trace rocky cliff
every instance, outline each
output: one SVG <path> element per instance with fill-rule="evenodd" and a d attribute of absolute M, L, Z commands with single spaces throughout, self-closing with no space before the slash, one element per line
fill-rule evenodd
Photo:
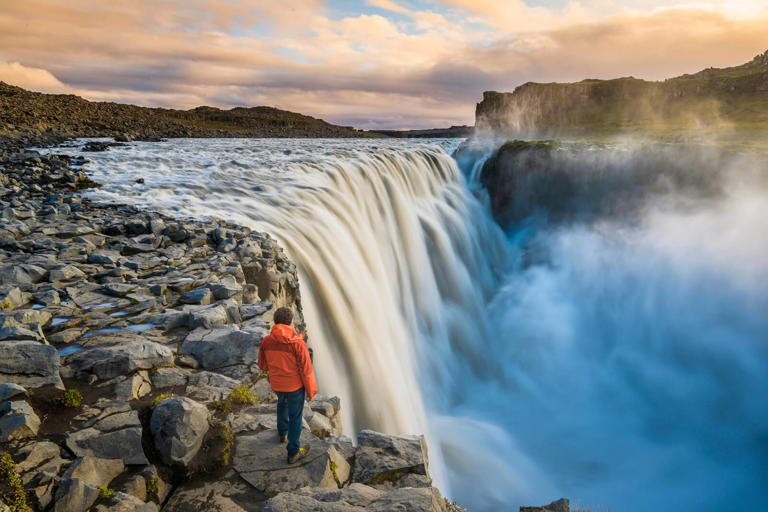
<path fill-rule="evenodd" d="M 485 92 L 482 101 L 476 106 L 476 129 L 479 134 L 489 132 L 530 136 L 578 135 L 628 133 L 667 136 L 727 129 L 755 132 L 768 133 L 768 51 L 744 65 L 721 69 L 710 68 L 695 74 L 685 75 L 659 82 L 651 82 L 630 77 L 611 80 L 597 80 L 589 79 L 576 83 L 527 83 L 518 87 L 511 93 Z"/>
<path fill-rule="evenodd" d="M 104 137 L 121 136 L 133 139 L 172 137 L 346 137 L 381 136 L 347 127 L 334 125 L 312 117 L 269 107 L 235 108 L 227 110 L 204 106 L 185 111 L 159 108 L 149 108 L 109 102 L 91 102 L 74 95 L 56 95 L 33 92 L 0 82 L 0 134 L 13 137 L 36 136 L 42 134 L 77 137 Z"/>

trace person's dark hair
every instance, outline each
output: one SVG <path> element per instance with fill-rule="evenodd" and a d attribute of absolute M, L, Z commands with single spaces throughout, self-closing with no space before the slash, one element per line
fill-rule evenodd
<path fill-rule="evenodd" d="M 291 325 L 293 320 L 293 313 L 290 308 L 284 307 L 280 307 L 274 314 L 274 324 L 280 324 Z"/>

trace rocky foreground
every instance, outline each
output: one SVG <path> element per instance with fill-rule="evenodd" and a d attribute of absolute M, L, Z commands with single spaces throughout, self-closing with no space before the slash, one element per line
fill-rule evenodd
<path fill-rule="evenodd" d="M 296 465 L 287 466 L 284 446 L 277 442 L 274 395 L 265 376 L 256 365 L 259 342 L 271 327 L 271 314 L 279 306 L 291 307 L 302 324 L 301 303 L 295 267 L 271 236 L 221 222 L 180 221 L 127 206 L 95 204 L 79 196 L 78 190 L 96 185 L 66 156 L 43 156 L 19 147 L 30 140 L 0 148 L 0 453 L 0 510 L 74 512 L 87 511 L 301 511 L 442 511 L 450 507 L 431 484 L 426 447 L 422 436 L 392 436 L 365 430 L 357 434 L 357 443 L 342 433 L 339 398 L 319 397 L 306 404 L 302 442 L 312 446 L 311 455 Z"/>

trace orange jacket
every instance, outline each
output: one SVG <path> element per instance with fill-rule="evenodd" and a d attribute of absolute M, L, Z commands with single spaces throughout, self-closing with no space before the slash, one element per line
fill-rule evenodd
<path fill-rule="evenodd" d="M 304 333 L 298 335 L 291 325 L 276 324 L 269 335 L 265 336 L 261 341 L 258 358 L 258 365 L 261 370 L 268 372 L 272 389 L 277 392 L 292 392 L 304 387 L 306 395 L 311 399 L 317 393 L 317 387 L 313 369 L 308 349 L 304 340 Z"/>

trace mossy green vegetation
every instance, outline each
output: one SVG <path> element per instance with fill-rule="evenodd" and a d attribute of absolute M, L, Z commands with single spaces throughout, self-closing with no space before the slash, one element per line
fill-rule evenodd
<path fill-rule="evenodd" d="M 467 512 L 467 510 L 463 508 L 456 503 L 456 501 L 450 501 L 446 498 L 443 498 L 444 500 L 445 507 L 448 512 Z"/>
<path fill-rule="evenodd" d="M 154 398 L 150 408 L 153 409 L 161 402 L 166 399 L 174 397 L 174 395 L 169 393 L 162 393 Z"/>
<path fill-rule="evenodd" d="M 11 456 L 7 451 L 0 453 L 0 497 L 5 504 L 9 507 L 12 512 L 32 512 L 27 502 L 27 495 L 22 483 L 14 462 Z"/>
<path fill-rule="evenodd" d="M 57 402 L 63 406 L 69 408 L 76 408 L 80 406 L 82 401 L 82 396 L 79 390 L 71 389 L 64 392 L 57 398 Z"/>
<path fill-rule="evenodd" d="M 224 415 L 230 412 L 234 405 L 254 405 L 260 403 L 258 398 L 246 385 L 242 385 L 235 388 L 226 399 L 214 403 L 214 407 L 217 413 Z"/>
<path fill-rule="evenodd" d="M 148 495 L 153 496 L 157 496 L 159 489 L 159 478 L 152 476 L 147 478 L 145 482 Z"/>
<path fill-rule="evenodd" d="M 115 494 L 115 490 L 109 488 L 104 486 L 98 486 L 99 494 L 99 498 L 103 499 L 107 499 L 111 497 Z"/>
<path fill-rule="evenodd" d="M 395 482 L 407 474 L 404 470 L 393 470 L 393 471 L 382 473 L 374 477 L 365 483 L 368 485 L 379 485 L 388 482 Z"/>

